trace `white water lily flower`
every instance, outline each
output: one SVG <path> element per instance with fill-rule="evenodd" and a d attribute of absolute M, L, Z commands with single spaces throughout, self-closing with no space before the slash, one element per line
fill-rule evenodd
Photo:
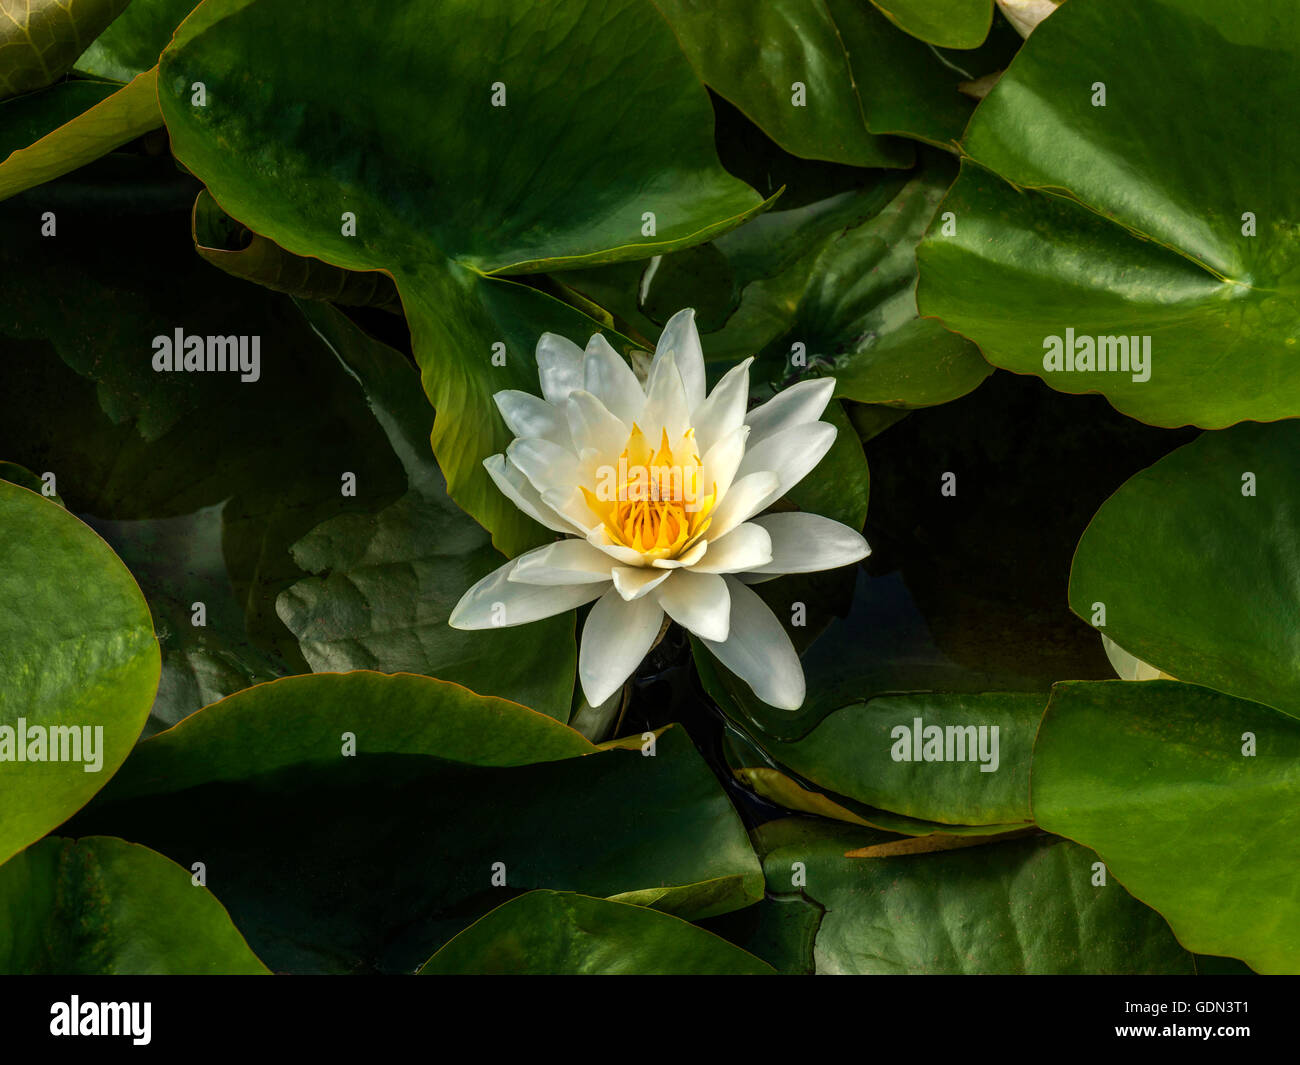
<path fill-rule="evenodd" d="M 497 486 L 519 509 L 566 538 L 523 554 L 472 586 L 452 612 L 449 624 L 462 630 L 521 625 L 595 601 L 582 634 L 578 673 L 587 702 L 596 707 L 617 692 L 655 642 L 665 614 L 694 634 L 765 702 L 792 711 L 804 701 L 805 683 L 799 658 L 779 620 L 747 584 L 782 574 L 818 571 L 855 563 L 870 552 L 860 533 L 816 513 L 786 512 L 757 516 L 809 473 L 832 445 L 837 429 L 819 419 L 831 397 L 835 381 L 825 378 L 795 384 L 747 413 L 750 358 L 728 372 L 707 397 L 704 360 L 692 309 L 676 313 L 663 330 L 643 388 L 630 367 L 598 333 L 584 350 L 558 335 L 543 334 L 536 353 L 543 398 L 510 389 L 493 397 L 516 440 L 484 464 Z"/>

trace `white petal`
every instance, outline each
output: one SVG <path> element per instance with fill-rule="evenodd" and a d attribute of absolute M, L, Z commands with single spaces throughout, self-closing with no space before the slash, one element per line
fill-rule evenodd
<path fill-rule="evenodd" d="M 542 504 L 572 527 L 578 529 L 583 536 L 587 536 L 593 528 L 600 525 L 600 519 L 592 512 L 580 490 L 575 485 L 545 490 L 539 497 Z M 531 484 L 520 474 L 520 479 L 531 488 Z M 560 531 L 572 531 L 567 528 Z"/>
<path fill-rule="evenodd" d="M 691 547 L 676 559 L 656 559 L 650 564 L 654 567 L 668 569 L 690 566 L 694 566 L 706 553 L 709 545 L 707 539 L 701 538 Z"/>
<path fill-rule="evenodd" d="M 711 541 L 720 539 L 737 526 L 746 521 L 775 498 L 779 488 L 780 481 L 776 473 L 764 470 L 746 475 L 735 481 L 710 517 L 710 524 L 704 535 Z"/>
<path fill-rule="evenodd" d="M 660 442 L 660 429 L 666 429 L 671 444 L 675 444 L 690 426 L 690 411 L 683 385 L 673 354 L 669 353 L 661 358 L 657 357 L 650 371 L 647 383 L 645 405 L 641 414 L 641 427 L 650 437 L 648 442 L 653 449 L 657 449 Z"/>
<path fill-rule="evenodd" d="M 569 585 L 611 581 L 614 562 L 608 555 L 581 539 L 570 538 L 529 551 L 516 560 L 517 565 L 507 578 L 513 582 L 540 585 Z"/>
<path fill-rule="evenodd" d="M 574 526 L 544 501 L 538 491 L 516 467 L 508 463 L 504 455 L 498 454 L 485 459 L 483 464 L 496 485 L 518 509 L 553 531 L 571 534 L 574 530 Z"/>
<path fill-rule="evenodd" d="M 820 461 L 833 444 L 837 434 L 836 427 L 823 421 L 790 426 L 754 444 L 751 439 L 738 472 L 739 477 L 762 470 L 769 470 L 779 475 L 779 487 L 768 503 L 782 496 L 802 480 Z"/>
<path fill-rule="evenodd" d="M 1145 681 L 1159 679 L 1163 672 L 1126 651 L 1112 640 L 1104 632 L 1100 634 L 1104 651 L 1112 667 L 1120 679 L 1131 681 Z"/>
<path fill-rule="evenodd" d="M 675 313 L 666 324 L 657 343 L 654 363 L 659 362 L 663 356 L 673 354 L 684 388 L 689 412 L 693 411 L 704 401 L 706 384 L 705 368 L 702 348 L 694 319 L 695 310 L 687 308 Z M 654 362 L 650 372 L 653 379 Z"/>
<path fill-rule="evenodd" d="M 813 513 L 790 512 L 763 515 L 754 519 L 753 524 L 762 527 L 771 535 L 771 562 L 749 568 L 749 572 L 775 574 L 813 572 L 845 566 L 867 557 L 871 553 L 868 544 L 858 532 L 834 520 Z"/>
<path fill-rule="evenodd" d="M 583 361 L 583 379 L 581 387 L 596 396 L 615 416 L 624 421 L 628 428 L 640 415 L 645 402 L 645 395 L 631 367 L 612 347 L 602 335 L 596 334 L 590 338 Z"/>
<path fill-rule="evenodd" d="M 471 630 L 516 626 L 565 612 L 600 596 L 609 586 L 603 583 L 560 586 L 543 586 L 510 582 L 509 576 L 519 560 L 515 559 L 501 567 L 478 582 L 465 593 L 451 613 L 449 624 L 454 628 Z"/>
<path fill-rule="evenodd" d="M 614 463 L 628 443 L 629 430 L 623 421 L 612 413 L 595 395 L 585 390 L 576 390 L 570 394 L 565 411 L 568 428 L 576 450 L 593 449 L 607 462 Z"/>
<path fill-rule="evenodd" d="M 818 420 L 830 401 L 834 388 L 834 378 L 821 378 L 798 383 L 780 392 L 747 414 L 745 421 L 751 428 L 750 447 L 775 433 L 796 425 Z"/>
<path fill-rule="evenodd" d="M 731 596 L 730 634 L 725 642 L 703 641 L 723 665 L 746 682 L 761 700 L 780 709 L 795 710 L 802 705 L 805 695 L 805 681 L 800 661 L 786 632 L 774 614 L 756 594 L 734 577 L 724 577 Z"/>
<path fill-rule="evenodd" d="M 713 445 L 702 457 L 702 474 L 700 488 L 706 495 L 715 485 L 720 499 L 725 496 L 732 484 L 746 452 L 749 427 L 741 424 Z"/>
<path fill-rule="evenodd" d="M 579 659 L 579 674 L 585 698 L 592 706 L 598 706 L 611 696 L 636 669 L 658 635 L 664 613 L 657 602 L 649 597 L 626 602 L 612 588 L 600 598 L 589 615 L 583 631 Z"/>
<path fill-rule="evenodd" d="M 749 357 L 726 373 L 704 401 L 692 408 L 691 421 L 695 429 L 697 445 L 702 455 L 718 442 L 744 423 L 749 389 L 749 368 L 754 359 Z"/>
<path fill-rule="evenodd" d="M 503 390 L 494 394 L 493 398 L 507 425 L 516 437 L 535 437 L 547 439 L 561 446 L 568 447 L 571 442 L 570 430 L 563 411 L 545 400 L 529 393 L 517 390 Z"/>
<path fill-rule="evenodd" d="M 590 530 L 587 536 L 588 542 L 624 565 L 629 566 L 640 566 L 643 561 L 642 554 L 633 549 L 617 543 L 612 540 L 606 527 L 602 523 Z"/>
<path fill-rule="evenodd" d="M 696 573 L 727 573 L 750 572 L 761 568 L 772 560 L 772 543 L 767 531 L 756 522 L 748 522 L 738 526 L 719 539 L 710 539 L 708 554 L 692 568 Z"/>
<path fill-rule="evenodd" d="M 545 333 L 540 337 L 536 350 L 536 360 L 538 365 L 540 385 L 545 399 L 554 404 L 562 403 L 573 389 L 583 386 L 583 351 L 576 344 L 557 334 Z"/>
<path fill-rule="evenodd" d="M 696 635 L 707 640 L 724 641 L 728 638 L 730 617 L 730 597 L 726 583 L 721 576 L 687 570 L 679 570 L 655 592 L 660 605 L 671 618 Z"/>
<path fill-rule="evenodd" d="M 508 447 L 506 454 L 511 463 L 521 471 L 540 493 L 555 488 L 570 488 L 578 484 L 581 472 L 580 460 L 573 452 L 549 441 L 538 438 L 515 439 Z"/>
<path fill-rule="evenodd" d="M 643 566 L 616 566 L 612 573 L 614 587 L 623 598 L 630 601 L 642 598 L 671 577 L 673 571 Z"/>

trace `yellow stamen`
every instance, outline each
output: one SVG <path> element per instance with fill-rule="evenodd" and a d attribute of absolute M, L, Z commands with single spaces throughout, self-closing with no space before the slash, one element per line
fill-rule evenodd
<path fill-rule="evenodd" d="M 664 428 L 657 450 L 652 450 L 642 430 L 634 423 L 627 444 L 618 461 L 617 490 L 613 499 L 603 499 L 584 487 L 582 491 L 590 508 L 598 516 L 614 542 L 633 549 L 649 561 L 677 557 L 708 528 L 717 493 L 715 483 L 707 495 L 701 495 L 702 464 L 695 445 L 693 428 L 686 430 L 675 451 Z"/>

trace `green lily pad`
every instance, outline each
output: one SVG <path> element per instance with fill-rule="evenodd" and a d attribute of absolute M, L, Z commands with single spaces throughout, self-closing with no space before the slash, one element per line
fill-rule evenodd
<path fill-rule="evenodd" d="M 755 736 L 744 733 L 734 719 L 726 725 L 722 745 L 723 758 L 737 781 L 765 800 L 784 809 L 874 830 L 881 834 L 876 842 L 896 841 L 903 838 L 946 837 L 988 837 L 1024 831 L 1025 819 L 1003 824 L 962 824 L 949 821 L 928 820 L 871 804 L 844 792 L 838 792 L 776 761 L 782 753 L 797 748 L 797 744 L 764 739 L 762 746 Z M 955 696 L 920 693 L 915 698 L 952 702 Z M 912 700 L 913 696 L 898 696 L 902 700 Z M 907 795 L 905 789 L 894 794 Z"/>
<path fill-rule="evenodd" d="M 310 575 L 281 591 L 276 609 L 315 672 L 373 669 L 385 672 L 418 672 L 461 683 L 478 692 L 505 696 L 565 721 L 571 708 L 577 653 L 572 611 L 522 628 L 471 631 L 452 629 L 446 622 L 461 593 L 504 563 L 484 532 L 447 497 L 445 483 L 427 443 L 433 414 L 419 388 L 418 375 L 403 356 L 362 334 L 347 318 L 324 303 L 299 307 L 339 363 L 362 384 L 368 402 L 406 474 L 408 489 L 397 501 L 374 514 L 342 514 L 321 523 L 291 547 L 295 563 Z"/>
<path fill-rule="evenodd" d="M 795 209 L 775 210 L 701 248 L 666 256 L 627 287 L 639 296 L 638 309 L 660 323 L 688 300 L 700 313 L 705 358 L 722 366 L 755 354 L 754 386 L 779 387 L 803 376 L 825 373 L 836 377 L 836 396 L 855 401 L 911 408 L 945 403 L 971 392 L 993 371 L 973 344 L 931 320 L 918 317 L 914 295 L 916 278 L 915 250 L 953 176 L 954 168 L 936 152 L 910 181 L 888 174 Z M 577 278 L 577 287 L 600 299 L 601 292 Z"/>
<path fill-rule="evenodd" d="M 0 21 L 0 98 L 46 87 L 66 73 L 85 49 L 126 7 L 130 0 L 85 0 L 75 4 L 53 0 L 25 0 L 21 8 L 15 3 L 4 7 L 5 20 Z"/>
<path fill-rule="evenodd" d="M 1042 836 L 897 857 L 849 858 L 845 852 L 861 847 L 861 832 L 774 823 L 763 827 L 756 842 L 762 852 L 770 894 L 804 896 L 825 908 L 815 937 L 814 960 L 818 974 L 1192 973 L 1194 964 L 1159 914 L 1140 903 L 1111 877 L 1104 886 L 1094 885 L 1096 854 L 1069 841 Z"/>
<path fill-rule="evenodd" d="M 555 332 L 583 342 L 600 324 L 532 287 L 494 277 L 643 258 L 708 239 L 743 222 L 764 206 L 755 191 L 725 173 L 716 161 L 709 104 L 670 32 L 648 0 L 570 0 L 543 8 L 497 0 L 461 0 L 433 5 L 406 0 L 354 4 L 354 18 L 334 21 L 286 0 L 222 0 L 206 3 L 182 25 L 161 60 L 160 99 L 176 157 L 204 180 L 222 209 L 285 249 L 352 270 L 388 270 L 397 282 L 428 395 L 439 412 L 432 441 L 454 500 L 488 528 L 507 555 L 540 541 L 541 529 L 500 494 L 482 467 L 482 459 L 503 450 L 510 437 L 489 398 L 502 388 L 538 389 L 534 349 L 541 332 Z M 633 41 L 642 78 L 636 93 L 626 92 L 627 53 Z M 193 106 L 190 85 L 206 85 L 207 106 Z M 290 56 L 279 43 L 289 37 L 296 43 Z M 391 90 L 403 84 L 400 107 Z"/>
<path fill-rule="evenodd" d="M 782 975 L 815 975 L 813 952 L 817 929 L 822 918 L 822 908 L 816 904 L 797 896 L 778 897 L 768 896 L 754 905 L 704 922 L 705 927 L 771 965 Z"/>
<path fill-rule="evenodd" d="M 864 167 L 908 167 L 913 159 L 911 146 L 891 135 L 911 138 L 950 149 L 960 136 L 975 104 L 957 89 L 962 82 L 1001 68 L 1020 43 L 1014 32 L 998 33 L 983 50 L 946 55 L 900 30 L 885 15 L 861 0 L 776 0 L 756 7 L 742 0 L 656 0 L 703 82 L 746 114 L 785 150 L 797 156 Z M 985 3 L 984 32 L 989 28 L 989 3 Z M 962 27 L 963 40 L 970 40 L 970 27 Z"/>
<path fill-rule="evenodd" d="M 570 893 L 541 890 L 527 893 L 494 909 L 444 946 L 420 968 L 420 974 L 439 975 L 761 975 L 774 973 L 770 966 L 719 937 L 672 916 L 637 906 Z"/>
<path fill-rule="evenodd" d="M 864 167 L 906 167 L 912 162 L 908 144 L 869 133 L 841 35 L 825 4 L 788 0 L 756 6 L 739 0 L 656 0 L 703 82 L 737 106 L 783 148 L 795 155 Z"/>
<path fill-rule="evenodd" d="M 391 278 L 380 272 L 353 272 L 334 267 L 317 259 L 293 255 L 266 238 L 248 230 L 218 207 L 205 188 L 195 201 L 192 223 L 195 249 L 206 261 L 234 276 L 292 296 L 315 300 L 328 300 L 344 306 L 379 306 L 400 315 L 401 305 Z"/>
<path fill-rule="evenodd" d="M 626 746 L 599 750 L 567 726 L 517 704 L 479 697 L 460 686 L 423 677 L 356 672 L 287 678 L 238 693 L 139 745 L 115 786 L 77 821 L 78 830 L 126 834 L 183 863 L 206 862 L 209 884 L 260 956 L 275 969 L 298 972 L 413 971 L 436 949 L 479 917 L 522 891 L 548 887 L 607 897 L 654 890 L 655 908 L 692 920 L 748 905 L 763 894 L 759 869 L 738 816 L 683 730 L 671 727 L 657 738 L 652 758 Z"/>
<path fill-rule="evenodd" d="M 803 343 L 808 360 L 819 360 L 836 379 L 836 395 L 854 401 L 912 408 L 946 403 L 975 389 L 992 371 L 973 344 L 931 320 L 916 316 L 914 251 L 951 180 L 951 170 L 941 158 L 933 158 L 928 167 L 899 191 L 890 202 L 861 225 L 835 234 L 819 249 L 798 292 L 797 306 L 782 336 L 768 343 L 761 357 L 778 357 L 788 365 L 793 343 Z M 760 286 L 759 299 L 776 295 L 788 282 L 787 278 Z"/>
<path fill-rule="evenodd" d="M 892 22 L 907 33 L 921 40 L 937 46 L 960 49 L 976 48 L 986 39 L 992 22 L 993 0 L 870 0 Z"/>
<path fill-rule="evenodd" d="M 1064 683 L 1055 687 L 1035 748 L 1032 779 L 1033 812 L 1041 826 L 1095 848 L 1117 881 L 1165 917 L 1183 945 L 1199 953 L 1239 957 L 1260 973 L 1300 973 L 1300 885 L 1294 873 L 1300 862 L 1300 722 L 1273 709 L 1184 683 L 1157 680 L 1148 682 Z"/>
<path fill-rule="evenodd" d="M 1300 525 L 1300 479 L 1295 462 L 1300 450 L 1300 421 L 1286 421 L 1267 425 L 1245 424 L 1220 432 L 1206 433 L 1130 479 L 1101 507 L 1078 543 L 1070 580 L 1070 606 L 1082 619 L 1097 624 L 1099 603 L 1106 610 L 1100 630 L 1131 655 L 1180 680 L 1271 705 L 1300 718 L 1300 559 L 1294 545 Z"/>
<path fill-rule="evenodd" d="M 0 480 L 4 480 L 50 499 L 62 507 L 63 502 L 56 493 L 47 493 L 45 481 L 33 471 L 20 464 L 7 461 L 0 461 Z"/>
<path fill-rule="evenodd" d="M 42 113 L 39 120 L 42 124 L 62 115 L 62 109 L 74 101 L 90 103 L 88 107 L 24 146 L 13 143 L 13 133 L 1 133 L 10 151 L 0 164 L 0 201 L 69 173 L 162 125 L 156 90 L 156 70 L 150 70 L 108 95 L 103 95 L 98 82 L 93 90 L 59 91 L 51 110 Z M 10 103 L 23 105 L 14 129 L 26 129 L 30 123 L 30 110 L 23 100 Z"/>
<path fill-rule="evenodd" d="M 878 830 L 891 835 L 916 838 L 956 836 L 961 837 L 990 837 L 1022 831 L 1025 827 L 1024 822 L 987 825 L 966 825 L 929 821 L 870 806 L 848 797 L 812 786 L 806 787 L 790 776 L 774 768 L 752 767 L 733 768 L 737 780 L 765 799 L 789 811 L 811 814 L 831 820 Z M 728 762 L 734 766 L 736 761 L 729 753 Z M 743 757 L 739 761 L 751 760 Z"/>
<path fill-rule="evenodd" d="M 157 64 L 161 53 L 170 42 L 176 28 L 196 6 L 196 0 L 130 0 L 129 6 L 94 41 L 76 63 L 76 71 L 124 82 Z"/>
<path fill-rule="evenodd" d="M 0 864 L 0 912 L 7 917 L 0 925 L 0 973 L 83 976 L 162 974 L 252 975 L 268 973 L 230 920 L 228 913 L 205 887 L 193 883 L 191 873 L 145 847 L 110 837 L 90 837 L 77 840 L 49 837 Z"/>
<path fill-rule="evenodd" d="M 964 91 L 968 83 L 1004 70 L 1023 41 L 1007 23 L 996 22 L 982 45 L 970 50 L 939 49 L 899 32 L 886 20 L 858 0 L 826 0 L 827 7 L 840 30 L 868 127 L 874 133 L 899 134 L 953 152 L 977 102 Z"/>
<path fill-rule="evenodd" d="M 997 692 L 974 694 L 916 693 L 880 697 L 831 712 L 801 740 L 785 743 L 769 741 L 763 746 L 770 756 L 818 786 L 878 808 L 929 821 L 966 826 L 1004 826 L 1030 822 L 1029 773 L 1034 738 L 1047 697 L 1033 693 Z"/>
<path fill-rule="evenodd" d="M 56 83 L 41 91 L 30 93 L 0 103 L 0 162 L 16 151 L 25 148 L 78 117 L 119 90 L 122 86 L 114 82 L 95 80 L 73 80 Z"/>
<path fill-rule="evenodd" d="M 968 161 L 943 208 L 955 224 L 935 229 L 920 249 L 920 309 L 974 340 L 993 364 L 1042 377 L 1052 388 L 1071 393 L 1102 392 L 1120 411 L 1151 424 L 1222 427 L 1244 420 L 1268 421 L 1300 414 L 1300 375 L 1294 369 L 1300 342 L 1300 254 L 1290 190 L 1300 162 L 1293 74 L 1300 56 L 1300 10 L 1286 0 L 1227 6 L 1212 0 L 1143 4 L 1068 3 L 1043 22 L 979 108 L 962 143 Z"/>
<path fill-rule="evenodd" d="M 15 485 L 0 480 L 0 603 L 0 733 L 0 861 L 48 833 L 84 805 L 120 766 L 145 724 L 159 679 L 159 652 L 146 602 L 130 573 L 104 542 L 63 507 Z"/>
<path fill-rule="evenodd" d="M 760 189 L 785 188 L 772 210 L 709 243 L 658 257 L 645 266 L 634 264 L 555 274 L 555 281 L 608 309 L 618 324 L 649 347 L 671 315 L 684 306 L 694 307 L 711 378 L 748 356 L 757 358 L 751 370 L 752 399 L 759 401 L 803 376 L 831 373 L 837 379 L 837 396 L 859 402 L 910 408 L 943 404 L 970 392 L 993 371 L 972 343 L 917 314 L 915 250 L 957 170 L 943 153 L 924 151 L 923 167 L 914 173 L 874 172 L 798 159 L 781 150 L 733 108 L 719 103 L 719 144 L 726 166 Z"/>

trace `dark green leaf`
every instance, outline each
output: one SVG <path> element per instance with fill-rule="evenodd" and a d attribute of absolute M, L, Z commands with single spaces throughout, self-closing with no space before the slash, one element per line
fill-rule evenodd
<path fill-rule="evenodd" d="M 755 5 L 739 0 L 656 0 L 703 82 L 736 105 L 784 149 L 797 156 L 868 167 L 907 167 L 912 161 L 910 145 L 870 134 L 855 89 L 842 35 L 821 0 L 781 0 Z M 802 85 L 802 103 L 797 97 Z"/>
<path fill-rule="evenodd" d="M 0 200 L 5 200 L 21 192 L 57 178 L 91 162 L 162 124 L 156 91 L 156 71 L 150 70 L 109 95 L 102 95 L 97 82 L 95 89 L 71 93 L 63 89 L 53 98 L 52 110 L 31 119 L 31 109 L 22 101 L 12 101 L 8 106 L 22 104 L 14 129 L 27 130 L 34 121 L 41 126 L 62 115 L 60 110 L 75 101 L 92 104 L 22 148 L 8 130 L 0 134 L 10 151 L 0 164 Z"/>
<path fill-rule="evenodd" d="M 445 620 L 461 592 L 502 562 L 482 528 L 447 500 L 427 439 L 433 416 L 408 359 L 366 336 L 336 310 L 289 300 L 227 277 L 198 260 L 185 233 L 188 209 L 136 212 L 100 205 L 108 183 L 82 204 L 60 208 L 61 236 L 42 239 L 36 209 L 16 201 L 5 209 L 5 225 L 16 237 L 0 251 L 12 297 L 0 314 L 3 347 L 9 389 L 0 398 L 0 455 L 57 478 L 57 489 L 114 547 L 144 586 L 162 643 L 165 669 L 149 730 L 169 726 L 200 707 L 246 686 L 289 673 L 359 667 L 435 674 L 564 718 L 569 711 L 576 655 L 572 615 L 529 627 L 472 633 L 450 629 Z M 252 383 L 228 373 L 155 373 L 150 340 L 178 327 L 190 335 L 260 335 L 262 375 Z M 148 241 L 152 255 L 123 262 L 120 248 Z M 356 475 L 356 496 L 343 495 L 342 474 Z"/>
<path fill-rule="evenodd" d="M 287 678 L 238 693 L 139 745 L 116 785 L 77 821 L 78 830 L 127 834 L 182 862 L 200 854 L 208 866 L 208 883 L 260 956 L 278 971 L 412 971 L 451 936 L 520 891 L 549 887 L 641 903 L 650 895 L 654 907 L 691 920 L 748 905 L 761 895 L 761 877 L 739 819 L 712 774 L 679 727 L 658 736 L 653 758 L 626 747 L 597 751 L 582 736 L 544 715 L 425 677 L 355 673 Z M 355 738 L 355 756 L 346 755 L 349 734 Z"/>
<path fill-rule="evenodd" d="M 419 388 L 418 375 L 402 356 L 365 336 L 343 315 L 324 304 L 301 304 L 302 312 L 343 368 L 363 385 L 368 403 L 406 473 L 408 490 L 398 501 L 374 514 L 344 514 L 323 522 L 292 546 L 295 563 L 311 575 L 280 592 L 276 607 L 315 672 L 371 668 L 385 672 L 418 672 L 463 684 L 478 692 L 502 695 L 565 721 L 569 715 L 576 667 L 576 645 L 572 612 L 523 627 L 473 631 L 453 629 L 446 622 L 461 593 L 503 563 L 485 532 L 453 504 L 427 442 L 433 414 Z"/>
<path fill-rule="evenodd" d="M 491 911 L 444 946 L 419 970 L 424 975 L 765 975 L 774 971 L 760 960 L 715 935 L 672 916 L 637 906 L 570 893 L 541 890 L 527 893 Z"/>
<path fill-rule="evenodd" d="M 815 785 L 869 805 L 920 819 L 960 825 L 1005 825 L 1029 821 L 1029 769 L 1034 738 L 1046 701 L 1044 696 L 1030 693 L 991 693 L 973 694 L 913 693 L 882 697 L 841 708 L 825 717 L 809 734 L 794 743 L 766 742 L 765 749 L 772 757 Z"/>
<path fill-rule="evenodd" d="M 24 149 L 81 115 L 119 90 L 122 86 L 114 82 L 91 80 L 74 80 L 56 83 L 46 89 L 0 103 L 0 161 L 7 159 L 13 152 Z"/>
<path fill-rule="evenodd" d="M 170 41 L 177 26 L 196 7 L 196 0 L 130 0 L 129 6 L 90 46 L 76 63 L 76 70 L 124 82 L 157 64 L 160 54 Z"/>
<path fill-rule="evenodd" d="M 787 151 L 797 156 L 866 167 L 908 167 L 912 161 L 911 147 L 887 134 L 895 134 L 951 149 L 963 130 L 975 104 L 957 89 L 961 82 L 1001 68 L 1019 40 L 1009 30 L 978 52 L 956 53 L 950 58 L 902 31 L 862 0 L 777 0 L 756 6 L 743 0 L 656 0 L 702 80 L 735 105 Z M 984 32 L 989 27 L 985 2 Z"/>
<path fill-rule="evenodd" d="M 826 910 L 816 933 L 814 956 L 818 974 L 1192 973 L 1193 963 L 1159 915 L 1134 899 L 1113 879 L 1097 887 L 1093 853 L 1068 841 L 1047 837 L 982 844 L 941 851 L 890 857 L 849 858 L 845 852 L 862 846 L 863 830 L 817 828 L 775 822 L 759 831 L 769 892 L 789 896 L 797 891 Z"/>
<path fill-rule="evenodd" d="M 896 26 L 918 39 L 938 46 L 961 49 L 975 48 L 983 42 L 989 31 L 993 12 L 993 0 L 870 0 Z"/>
<path fill-rule="evenodd" d="M 952 178 L 953 168 L 940 156 L 928 157 L 926 169 L 908 182 L 891 175 L 795 209 L 770 212 L 740 229 L 704 248 L 667 256 L 639 283 L 642 310 L 663 322 L 688 293 L 713 295 L 714 314 L 702 316 L 703 342 L 707 359 L 726 364 L 755 353 L 754 381 L 778 387 L 810 372 L 834 375 L 837 396 L 861 402 L 917 408 L 947 402 L 971 391 L 992 372 L 975 346 L 934 321 L 917 317 L 915 250 Z"/>
<path fill-rule="evenodd" d="M 189 872 L 146 847 L 109 837 L 91 837 L 78 840 L 50 837 L 22 851 L 0 867 L 0 971 L 7 974 L 100 975 L 183 974 L 249 975 L 269 972 L 251 951 L 219 902 L 204 887 L 194 885 Z"/>
<path fill-rule="evenodd" d="M 822 917 L 821 906 L 799 897 L 782 897 L 768 896 L 752 906 L 704 922 L 705 927 L 771 965 L 782 975 L 814 975 L 813 947 L 817 929 Z"/>
<path fill-rule="evenodd" d="M 353 272 L 334 267 L 317 259 L 293 255 L 266 238 L 248 230 L 224 213 L 205 188 L 195 201 L 192 222 L 196 250 L 205 260 L 232 275 L 289 295 L 316 300 L 328 300 L 344 306 L 379 306 L 400 314 L 401 304 L 390 276 L 380 272 Z"/>
<path fill-rule="evenodd" d="M 106 197 L 118 186 L 108 180 L 79 190 L 82 199 L 59 207 L 59 237 L 40 237 L 40 201 L 16 200 L 2 208 L 7 239 L 0 252 L 10 289 L 0 318 L 7 388 L 0 397 L 0 455 L 55 478 L 55 489 L 75 513 L 85 515 L 140 580 L 152 609 L 166 665 L 150 727 L 166 727 L 207 703 L 258 681 L 310 668 L 275 612 L 276 595 L 305 574 L 290 556 L 291 545 L 323 520 L 352 511 L 374 513 L 405 492 L 405 473 L 353 376 L 337 362 L 290 300 L 227 277 L 196 258 L 185 227 L 194 187 L 187 182 L 177 209 L 158 212 L 153 198 L 172 186 L 146 181 L 135 209 Z M 179 330 L 192 337 L 258 336 L 261 354 L 258 380 L 245 382 L 234 372 L 154 372 L 152 339 Z M 341 476 L 346 470 L 357 477 L 356 498 L 341 496 Z M 122 248 L 149 245 L 150 256 L 124 259 Z"/>

